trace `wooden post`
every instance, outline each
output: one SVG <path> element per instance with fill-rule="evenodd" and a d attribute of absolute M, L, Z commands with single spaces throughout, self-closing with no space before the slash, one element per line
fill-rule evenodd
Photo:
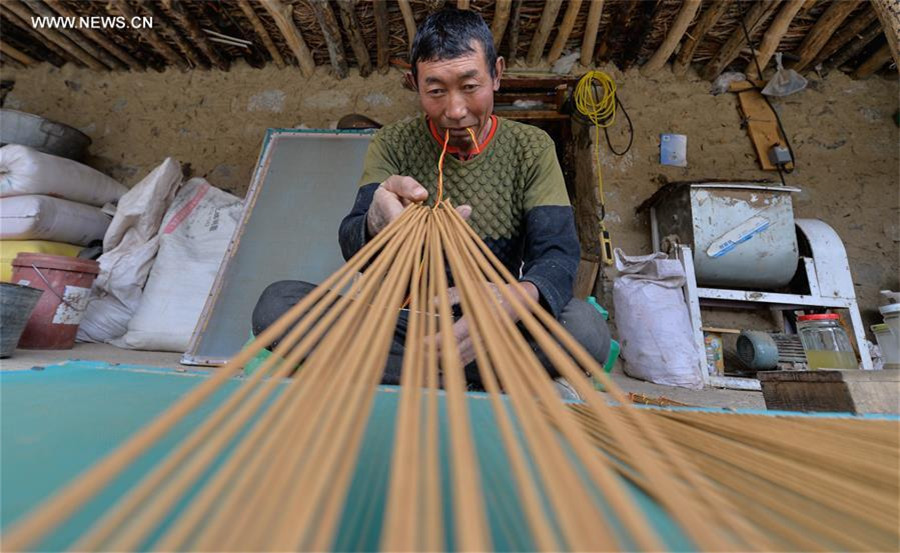
<path fill-rule="evenodd" d="M 252 26 L 255 33 L 259 36 L 272 59 L 275 64 L 279 69 L 285 67 L 285 61 L 271 37 L 248 0 L 237 0 L 238 5 Z"/>
<path fill-rule="evenodd" d="M 46 39 L 54 44 L 71 56 L 75 58 L 93 70 L 102 71 L 109 70 L 106 66 L 83 50 L 75 43 L 61 33 L 53 29 L 45 28 L 36 28 L 35 31 Z M 30 11 L 27 6 L 18 0 L 4 0 L 3 5 L 18 16 L 27 23 L 33 15 Z"/>
<path fill-rule="evenodd" d="M 499 50 L 509 19 L 512 0 L 497 0 L 495 6 L 495 10 L 491 26 L 491 28 L 495 50 Z"/>
<path fill-rule="evenodd" d="M 862 14 L 856 17 L 834 35 L 812 61 L 810 65 L 815 68 L 820 64 L 826 61 L 844 47 L 853 41 L 856 36 L 864 32 L 877 18 L 876 13 L 871 9 L 866 9 Z"/>
<path fill-rule="evenodd" d="M 510 28 L 509 49 L 509 62 L 512 63 L 516 59 L 518 47 L 519 22 L 523 0 L 513 0 Z"/>
<path fill-rule="evenodd" d="M 701 0 L 685 0 L 681 7 L 666 36 L 663 42 L 654 54 L 642 67 L 641 72 L 644 76 L 649 76 L 655 73 L 664 66 L 684 35 L 698 11 L 701 4 Z"/>
<path fill-rule="evenodd" d="M 323 34 L 330 60 L 334 69 L 336 76 L 341 79 L 346 78 L 348 74 L 348 67 L 339 29 L 336 17 L 329 3 L 324 1 L 315 1 L 310 3 Z"/>
<path fill-rule="evenodd" d="M 188 65 L 165 41 L 160 38 L 152 28 L 141 27 L 138 31 L 157 52 L 170 63 L 174 65 L 183 71 L 188 69 Z M 107 11 L 114 9 L 118 10 L 123 16 L 129 20 L 138 16 L 127 3 L 121 0 L 110 0 L 107 5 Z"/>
<path fill-rule="evenodd" d="M 286 4 L 281 0 L 260 0 L 260 2 L 273 19 L 280 32 L 297 60 L 303 76 L 308 77 L 313 75 L 315 68 L 315 62 L 299 30 L 293 20 L 293 10 L 292 5 Z"/>
<path fill-rule="evenodd" d="M 892 56 L 889 44 L 884 44 L 880 49 L 873 54 L 854 71 L 852 75 L 853 79 L 863 79 L 873 74 L 888 62 Z"/>
<path fill-rule="evenodd" d="M 597 36 L 603 8 L 604 0 L 590 0 L 590 6 L 582 43 L 580 61 L 581 65 L 588 67 L 592 63 Z"/>
<path fill-rule="evenodd" d="M 340 11 L 340 15 L 343 26 L 349 37 L 350 44 L 356 58 L 360 75 L 364 77 L 368 76 L 372 71 L 372 66 L 368 50 L 365 44 L 355 9 L 356 4 L 356 0 L 339 0 L 338 4 Z"/>
<path fill-rule="evenodd" d="M 685 74 L 693 58 L 696 49 L 705 37 L 709 30 L 713 28 L 719 20 L 728 10 L 731 0 L 714 0 L 709 6 L 701 15 L 697 23 L 694 27 L 691 33 L 689 33 L 673 63 L 673 73 L 680 76 Z"/>
<path fill-rule="evenodd" d="M 883 27 L 892 56 L 896 65 L 900 68 L 900 51 L 898 51 L 898 37 L 900 37 L 900 1 L 896 0 L 871 0 L 871 3 Z"/>
<path fill-rule="evenodd" d="M 803 6 L 806 0 L 786 0 L 781 9 L 765 33 L 761 42 L 756 56 L 760 69 L 764 71 L 797 13 Z M 751 59 L 744 71 L 749 79 L 761 78 L 757 70 L 756 61 Z"/>
<path fill-rule="evenodd" d="M 408 44 L 407 51 L 411 50 L 412 45 L 414 40 L 417 28 L 412 9 L 408 0 L 398 0 L 407 34 L 408 38 Z"/>
<path fill-rule="evenodd" d="M 875 23 L 860 36 L 840 52 L 835 55 L 833 59 L 827 62 L 827 68 L 839 68 L 851 59 L 857 55 L 870 43 L 877 37 L 882 34 L 882 29 L 880 23 Z"/>
<path fill-rule="evenodd" d="M 714 80 L 730 62 L 734 60 L 742 48 L 747 42 L 742 28 L 738 28 L 700 72 L 701 77 L 707 80 Z M 748 34 L 752 35 L 774 10 L 778 8 L 779 1 L 754 2 L 744 19 Z"/>
<path fill-rule="evenodd" d="M 826 11 L 822 14 L 794 53 L 799 60 L 791 64 L 789 67 L 799 72 L 805 69 L 816 56 L 850 13 L 861 4 L 853 0 L 843 0 L 831 3 Z"/>
<path fill-rule="evenodd" d="M 186 31 L 194 43 L 211 62 L 219 69 L 225 71 L 229 70 L 229 62 L 225 59 L 216 51 L 211 43 L 194 18 L 187 14 L 179 0 L 162 0 L 163 6 L 173 14 L 175 18 Z"/>
<path fill-rule="evenodd" d="M 457 9 L 462 10 L 468 10 L 470 7 L 470 0 L 457 0 Z"/>
<path fill-rule="evenodd" d="M 583 0 L 569 0 L 560 28 L 552 45 L 547 59 L 551 63 L 555 62 L 559 57 L 568 40 L 571 33 Z"/>
<path fill-rule="evenodd" d="M 162 10 L 161 6 L 153 2 L 147 2 L 140 5 L 140 7 L 149 12 L 157 24 L 156 27 L 163 30 L 162 33 L 167 35 L 172 38 L 189 63 L 195 67 L 199 67 L 203 69 L 209 69 L 212 65 L 195 49 L 194 45 L 187 40 L 178 32 L 178 28 L 170 22 L 168 17 Z M 120 3 L 125 4 L 124 0 Z"/>
<path fill-rule="evenodd" d="M 12 60 L 14 60 L 24 66 L 32 65 L 38 61 L 27 54 L 18 50 L 6 42 L 0 41 L 0 53 Z"/>
<path fill-rule="evenodd" d="M 82 33 L 101 46 L 125 64 L 130 69 L 136 71 L 143 71 L 147 68 L 145 65 L 131 56 L 128 52 L 121 48 L 101 33 L 93 29 L 81 29 Z M 58 14 L 65 17 L 77 17 L 76 13 L 69 9 L 58 0 L 44 0 L 44 3 L 48 5 Z"/>
<path fill-rule="evenodd" d="M 39 44 L 49 51 L 53 53 L 54 59 L 49 61 L 55 65 L 60 66 L 68 62 L 72 63 L 79 67 L 86 67 L 86 65 L 79 59 L 52 42 L 32 28 L 30 24 L 22 19 L 15 13 L 7 9 L 0 2 L 0 13 L 17 28 L 25 34 L 34 37 Z M 25 43 L 25 46 L 31 46 Z"/>
<path fill-rule="evenodd" d="M 390 34 L 388 12 L 387 0 L 373 0 L 373 9 L 376 31 L 377 57 L 377 66 L 379 73 L 385 74 L 390 70 L 389 63 L 390 51 L 389 44 Z"/>
<path fill-rule="evenodd" d="M 526 63 L 533 66 L 539 62 L 550 33 L 554 25 L 559 10 L 562 4 L 562 0 L 547 0 L 543 8 L 543 12 L 538 26 L 535 31 L 526 59 Z"/>

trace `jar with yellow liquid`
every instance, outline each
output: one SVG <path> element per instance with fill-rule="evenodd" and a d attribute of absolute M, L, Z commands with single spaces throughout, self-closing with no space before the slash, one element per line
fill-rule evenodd
<path fill-rule="evenodd" d="M 806 354 L 809 370 L 824 369 L 855 369 L 859 367 L 855 353 L 846 332 L 840 323 L 840 316 L 836 314 L 814 314 L 798 316 L 798 332 Z"/>

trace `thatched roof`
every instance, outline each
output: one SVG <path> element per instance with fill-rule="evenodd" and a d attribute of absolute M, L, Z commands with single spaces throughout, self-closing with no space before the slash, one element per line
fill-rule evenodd
<path fill-rule="evenodd" d="M 6 65 L 23 66 L 45 61 L 58 66 L 68 62 L 98 70 L 161 70 L 168 66 L 225 70 L 239 57 L 258 68 L 267 63 L 297 66 L 308 74 L 314 65 L 330 65 L 338 76 L 344 76 L 348 66 L 358 66 L 363 74 L 407 61 L 409 34 L 429 13 L 444 6 L 445 0 L 204 0 L 4 0 L 0 5 L 0 61 Z M 784 53 L 787 62 L 804 71 L 815 68 L 876 71 L 891 61 L 883 28 L 885 0 L 631 0 L 457 0 L 481 14 L 493 29 L 500 54 L 526 64 L 551 61 L 569 51 L 591 56 L 593 63 L 612 62 L 622 68 L 651 63 L 644 68 L 654 70 L 669 60 L 681 71 L 689 63 L 698 64 L 702 75 L 710 79 L 729 68 L 747 70 L 751 52 L 744 37 L 744 23 L 764 62 L 772 58 L 768 49 Z M 126 28 L 101 28 L 97 19 L 73 29 L 36 29 L 31 18 L 48 16 L 87 17 L 122 16 Z M 153 17 L 152 28 L 131 28 L 132 17 Z"/>

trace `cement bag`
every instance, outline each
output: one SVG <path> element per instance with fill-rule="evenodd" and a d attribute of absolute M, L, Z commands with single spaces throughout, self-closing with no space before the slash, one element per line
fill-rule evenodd
<path fill-rule="evenodd" d="M 111 342 L 115 346 L 136 349 L 182 352 L 186 350 L 242 212 L 243 205 L 240 199 L 216 188 L 202 178 L 193 178 L 181 188 L 165 215 L 159 235 L 159 250 L 144 289 L 140 305 L 128 325 L 128 332 L 122 337 Z"/>
<path fill-rule="evenodd" d="M 92 168 L 72 160 L 43 153 L 23 145 L 9 144 L 0 148 L 0 197 L 37 194 L 54 196 L 99 207 L 117 200 L 128 191 L 126 187 L 104 174 Z"/>
<path fill-rule="evenodd" d="M 615 321 L 620 335 L 625 372 L 633 377 L 659 384 L 697 389 L 702 387 L 701 376 L 698 371 L 699 361 L 693 338 L 688 311 L 681 288 L 685 282 L 683 267 L 677 260 L 669 260 L 664 253 L 630 257 L 617 248 L 615 254 L 616 267 L 620 273 L 614 284 Z"/>
<path fill-rule="evenodd" d="M 54 197 L 39 195 L 26 195 L 0 198 L 0 240 L 45 240 L 85 246 L 93 241 L 102 239 L 112 219 L 96 207 Z"/>
<path fill-rule="evenodd" d="M 95 342 L 107 342 L 126 333 L 129 321 L 139 305 L 142 291 L 158 248 L 158 233 L 161 221 L 182 180 L 180 164 L 168 157 L 161 165 L 156 168 L 121 198 L 115 215 L 104 237 L 103 253 L 98 260 L 100 268 L 77 335 L 78 341 Z"/>

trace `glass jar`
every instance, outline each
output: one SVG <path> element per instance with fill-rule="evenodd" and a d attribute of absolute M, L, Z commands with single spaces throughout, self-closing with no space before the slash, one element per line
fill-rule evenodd
<path fill-rule="evenodd" d="M 815 314 L 798 316 L 798 332 L 807 357 L 807 362 L 810 370 L 823 369 L 858 369 L 859 365 L 853 348 L 846 332 L 840 323 L 840 316 L 836 314 Z"/>

